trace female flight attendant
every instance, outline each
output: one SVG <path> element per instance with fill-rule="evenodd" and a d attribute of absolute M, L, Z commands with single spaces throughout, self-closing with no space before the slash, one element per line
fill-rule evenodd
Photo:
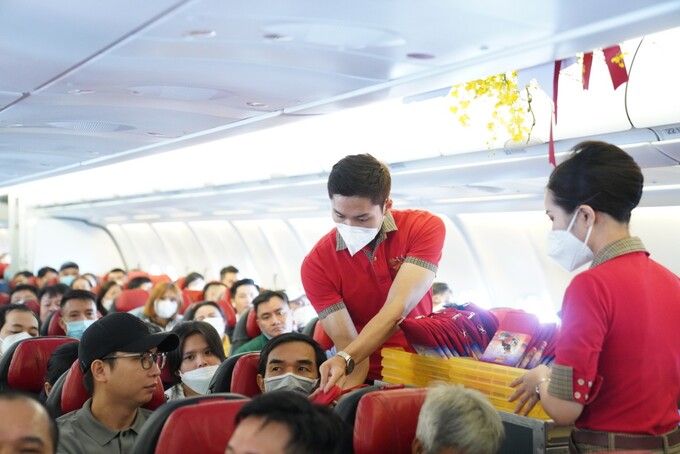
<path fill-rule="evenodd" d="M 572 452 L 635 450 L 680 453 L 679 415 L 677 406 L 680 388 L 680 278 L 651 259 L 641 240 L 629 234 L 631 210 L 637 206 L 642 194 L 643 176 L 639 167 L 629 155 L 615 146 L 600 142 L 585 142 L 576 146 L 574 154 L 555 169 L 550 177 L 545 198 L 546 212 L 554 225 L 549 237 L 548 253 L 561 265 L 571 271 L 592 260 L 590 268 L 574 277 L 565 294 L 562 309 L 562 329 L 553 367 L 539 366 L 511 383 L 518 388 L 510 400 L 518 400 L 516 411 L 528 412 L 540 398 L 545 411 L 559 424 L 576 424 L 572 436 Z"/>

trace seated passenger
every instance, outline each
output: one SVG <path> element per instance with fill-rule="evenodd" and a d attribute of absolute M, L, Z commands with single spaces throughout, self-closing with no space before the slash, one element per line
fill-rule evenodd
<path fill-rule="evenodd" d="M 204 277 L 200 273 L 194 272 L 190 272 L 185 278 L 183 282 L 183 289 L 191 290 L 193 291 L 202 290 L 205 284 Z"/>
<path fill-rule="evenodd" d="M 412 447 L 412 454 L 495 454 L 498 450 L 504 437 L 504 430 L 501 418 L 486 396 L 475 390 L 462 387 L 461 385 L 441 385 L 429 389 L 426 398 L 419 415 L 415 438 Z"/>
<path fill-rule="evenodd" d="M 92 292 L 84 290 L 72 290 L 64 295 L 61 302 L 61 318 L 58 322 L 60 327 L 63 329 L 67 336 L 80 340 L 85 330 L 93 324 L 97 319 L 97 310 L 95 300 L 95 296 Z"/>
<path fill-rule="evenodd" d="M 162 331 L 170 331 L 178 323 L 183 319 L 179 312 L 183 300 L 181 292 L 173 283 L 159 283 L 153 288 L 145 305 L 142 310 L 141 317 L 142 320 L 157 327 Z"/>
<path fill-rule="evenodd" d="M 37 337 L 39 333 L 39 322 L 36 314 L 28 307 L 24 305 L 10 304 L 0 308 L 0 339 L 2 339 L 2 343 L 0 347 L 0 358 L 15 342 L 32 337 Z"/>
<path fill-rule="evenodd" d="M 70 287 L 60 283 L 54 285 L 48 286 L 42 289 L 39 294 L 40 312 L 40 319 L 41 323 L 45 323 L 50 315 L 60 309 L 61 302 L 63 295 L 70 291 Z"/>
<path fill-rule="evenodd" d="M 179 337 L 179 346 L 168 354 L 169 369 L 176 384 L 166 392 L 166 399 L 171 400 L 192 396 L 206 394 L 210 382 L 218 367 L 225 359 L 221 341 L 213 327 L 207 323 L 196 321 L 187 321 L 179 324 L 171 331 Z"/>
<path fill-rule="evenodd" d="M 140 407 L 150 401 L 155 391 L 166 352 L 176 349 L 178 342 L 177 336 L 171 333 L 151 334 L 147 326 L 139 318 L 127 313 L 114 313 L 96 321 L 84 334 L 79 346 L 79 357 L 80 367 L 84 372 L 83 383 L 91 398 L 87 400 L 81 409 L 71 412 L 57 419 L 60 431 L 58 453 L 129 453 L 139 432 L 152 411 Z"/>
<path fill-rule="evenodd" d="M 13 288 L 19 285 L 30 284 L 31 280 L 34 276 L 33 273 L 27 270 L 23 270 L 25 271 L 20 271 L 16 273 L 12 278 L 10 286 Z"/>
<path fill-rule="evenodd" d="M 218 282 L 213 281 L 206 284 L 203 289 L 203 299 L 206 301 L 210 301 L 214 302 L 223 300 L 228 289 L 224 283 Z"/>
<path fill-rule="evenodd" d="M 136 289 L 138 288 L 150 292 L 153 287 L 153 282 L 149 277 L 145 276 L 138 276 L 131 279 L 127 282 L 126 289 Z"/>
<path fill-rule="evenodd" d="M 15 304 L 22 304 L 26 301 L 38 301 L 39 289 L 33 285 L 25 284 L 21 284 L 14 287 L 11 291 L 9 295 L 10 303 Z"/>
<path fill-rule="evenodd" d="M 253 306 L 252 310 L 255 311 L 257 323 L 262 334 L 252 339 L 238 348 L 235 352 L 236 354 L 244 352 L 255 351 L 260 351 L 267 341 L 272 338 L 279 335 L 292 332 L 294 328 L 294 321 L 289 306 L 287 296 L 282 292 L 267 290 L 258 295 L 253 301 Z"/>
<path fill-rule="evenodd" d="M 235 310 L 237 319 L 240 318 L 241 314 L 252 305 L 253 300 L 258 296 L 260 290 L 259 288 L 252 279 L 243 279 L 235 282 L 230 289 L 231 301 Z"/>
<path fill-rule="evenodd" d="M 106 276 L 106 280 L 116 282 L 120 287 L 124 286 L 127 280 L 127 274 L 124 269 L 118 268 L 114 268 L 109 271 Z"/>
<path fill-rule="evenodd" d="M 79 274 L 79 267 L 77 263 L 73 262 L 66 262 L 61 265 L 59 272 L 59 281 L 64 284 L 70 286 L 75 279 Z"/>
<path fill-rule="evenodd" d="M 36 280 L 36 286 L 41 289 L 47 286 L 52 284 L 52 281 L 57 279 L 58 273 L 53 267 L 46 266 L 39 269 L 37 273 Z"/>
<path fill-rule="evenodd" d="M 53 386 L 63 373 L 67 371 L 78 357 L 78 342 L 69 342 L 58 347 L 53 351 L 47 364 L 44 387 L 40 394 L 40 401 L 45 402 L 51 391 Z"/>
<path fill-rule="evenodd" d="M 26 394 L 10 391 L 0 393 L 0 453 L 19 453 L 54 454 L 58 441 L 58 432 L 55 422 L 49 415 L 46 409 L 33 397 Z"/>
<path fill-rule="evenodd" d="M 289 298 L 289 305 L 291 309 L 296 326 L 298 332 L 302 332 L 304 328 L 310 321 L 318 316 L 302 287 L 297 286 L 286 290 L 286 293 Z"/>
<path fill-rule="evenodd" d="M 220 271 L 220 281 L 225 284 L 228 289 L 232 288 L 235 282 L 239 281 L 238 275 L 239 271 L 235 266 L 229 265 L 230 266 L 223 267 Z"/>
<path fill-rule="evenodd" d="M 92 292 L 93 286 L 90 280 L 84 276 L 77 276 L 70 285 L 72 289 L 77 290 L 83 290 Z"/>
<path fill-rule="evenodd" d="M 96 300 L 97 309 L 102 315 L 106 315 L 111 309 L 115 300 L 120 294 L 122 291 L 122 286 L 115 281 L 110 280 L 103 283 L 97 293 Z"/>
<path fill-rule="evenodd" d="M 262 393 L 279 390 L 296 391 L 306 395 L 310 394 L 318 387 L 319 367 L 327 359 L 324 350 L 316 341 L 309 337 L 298 333 L 287 333 L 275 337 L 265 344 L 261 352 L 258 367 L 257 383 Z"/>
<path fill-rule="evenodd" d="M 285 391 L 276 391 L 255 397 L 241 408 L 235 419 L 236 428 L 225 450 L 225 454 L 263 453 L 272 454 L 315 454 L 319 453 L 330 454 L 343 454 L 352 453 L 352 430 L 338 415 L 334 414 L 330 408 L 312 404 L 307 398 L 296 393 Z"/>
<path fill-rule="evenodd" d="M 229 351 L 230 343 L 229 337 L 225 334 L 226 328 L 226 323 L 223 311 L 217 304 L 211 301 L 205 301 L 193 305 L 185 312 L 183 320 L 188 321 L 192 320 L 203 321 L 214 327 L 221 339 L 224 354 L 227 355 Z"/>

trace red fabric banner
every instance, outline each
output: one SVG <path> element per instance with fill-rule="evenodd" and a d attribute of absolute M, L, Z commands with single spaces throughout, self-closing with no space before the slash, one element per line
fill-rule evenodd
<path fill-rule="evenodd" d="M 582 78 L 583 90 L 588 90 L 593 58 L 593 52 L 588 52 L 583 54 L 582 73 Z"/>
<path fill-rule="evenodd" d="M 603 49 L 605 61 L 609 70 L 610 76 L 615 90 L 622 84 L 628 81 L 628 74 L 625 65 L 624 59 L 619 45 L 616 45 Z"/>

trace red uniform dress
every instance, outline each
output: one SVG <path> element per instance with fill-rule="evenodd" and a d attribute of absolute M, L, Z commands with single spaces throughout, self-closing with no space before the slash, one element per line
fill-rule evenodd
<path fill-rule="evenodd" d="M 591 268 L 575 277 L 566 291 L 562 309 L 563 327 L 561 337 L 557 347 L 549 393 L 560 398 L 584 404 L 584 410 L 574 425 L 578 428 L 597 431 L 659 435 L 677 428 L 679 421 L 677 403 L 680 393 L 680 278 L 649 258 L 640 240 L 636 238 L 627 238 L 610 244 L 596 256 Z"/>
<path fill-rule="evenodd" d="M 441 258 L 445 232 L 445 228 L 442 220 L 428 212 L 411 210 L 392 210 L 385 216 L 374 251 L 367 247 L 351 256 L 336 228 L 321 238 L 304 260 L 301 269 L 302 281 L 307 296 L 319 315 L 320 320 L 336 310 L 346 308 L 358 332 L 375 316 L 385 303 L 389 289 L 402 263 L 412 263 L 436 272 Z M 432 294 L 429 290 L 408 316 L 427 315 L 432 311 Z M 369 379 L 380 379 L 380 348 L 370 356 Z M 382 346 L 399 346 L 413 352 L 401 331 L 397 331 Z"/>

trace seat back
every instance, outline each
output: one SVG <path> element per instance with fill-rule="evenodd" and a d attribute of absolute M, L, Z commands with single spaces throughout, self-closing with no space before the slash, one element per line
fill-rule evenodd
<path fill-rule="evenodd" d="M 225 299 L 223 299 L 216 302 L 216 303 L 222 310 L 224 314 L 226 326 L 229 328 L 234 328 L 236 324 L 236 314 L 234 309 L 230 302 Z"/>
<path fill-rule="evenodd" d="M 148 419 L 136 440 L 132 450 L 132 454 L 162 453 L 166 454 L 194 452 L 222 454 L 235 428 L 234 421 L 236 415 L 240 409 L 248 400 L 245 396 L 227 393 L 202 395 L 171 401 L 157 409 L 152 416 Z"/>
<path fill-rule="evenodd" d="M 77 342 L 77 340 L 69 337 L 35 337 L 37 338 L 26 339 L 16 343 L 7 351 L 0 361 L 0 390 L 13 389 L 38 395 L 43 388 L 48 361 L 55 349 L 60 345 L 71 342 Z"/>
<path fill-rule="evenodd" d="M 40 318 L 40 303 L 36 300 L 28 300 L 24 302 L 24 305 L 31 309 L 35 315 L 39 318 Z"/>
<path fill-rule="evenodd" d="M 50 317 L 47 332 L 48 336 L 65 336 L 66 334 L 63 328 L 60 326 L 59 321 L 62 317 L 61 311 L 57 309 Z"/>
<path fill-rule="evenodd" d="M 211 381 L 208 388 L 209 393 L 226 393 L 231 392 L 231 386 L 234 367 L 239 358 L 249 353 L 247 352 L 229 356 L 220 364 Z"/>
<path fill-rule="evenodd" d="M 260 352 L 249 352 L 240 357 L 236 362 L 233 370 L 231 384 L 231 392 L 244 395 L 248 397 L 252 397 L 261 394 L 257 381 L 258 368 L 260 355 Z"/>
<path fill-rule="evenodd" d="M 402 388 L 368 393 L 361 398 L 358 404 L 354 428 L 353 441 L 355 454 L 366 454 L 380 452 L 388 452 L 392 454 L 411 454 L 412 444 L 416 430 L 419 412 L 427 394 L 427 388 Z"/>
<path fill-rule="evenodd" d="M 149 297 L 149 292 L 142 289 L 126 289 L 121 292 L 114 302 L 114 306 L 117 312 L 127 312 L 145 305 Z"/>
<path fill-rule="evenodd" d="M 249 309 L 246 319 L 246 332 L 249 338 L 252 339 L 260 335 L 261 331 L 257 322 L 257 316 L 254 309 Z"/>
<path fill-rule="evenodd" d="M 252 312 L 252 308 L 247 308 L 236 323 L 231 340 L 230 352 L 233 353 L 240 347 L 254 337 L 260 334 L 259 331 L 259 327 L 257 328 L 258 332 L 256 335 L 251 337 L 247 327 L 248 323 L 254 323 L 257 326 L 254 314 L 253 316 L 248 315 Z M 252 325 L 249 331 L 253 331 Z M 253 319 L 249 322 L 249 317 Z"/>
<path fill-rule="evenodd" d="M 65 414 L 74 410 L 80 409 L 88 398 L 90 397 L 83 384 L 83 373 L 79 366 L 79 361 L 75 360 L 68 372 L 61 390 L 60 403 L 61 414 Z M 159 376 L 157 381 L 157 385 L 153 395 L 150 401 L 143 405 L 144 408 L 154 410 L 166 402 L 162 383 Z M 50 398 L 55 391 L 52 391 Z"/>

